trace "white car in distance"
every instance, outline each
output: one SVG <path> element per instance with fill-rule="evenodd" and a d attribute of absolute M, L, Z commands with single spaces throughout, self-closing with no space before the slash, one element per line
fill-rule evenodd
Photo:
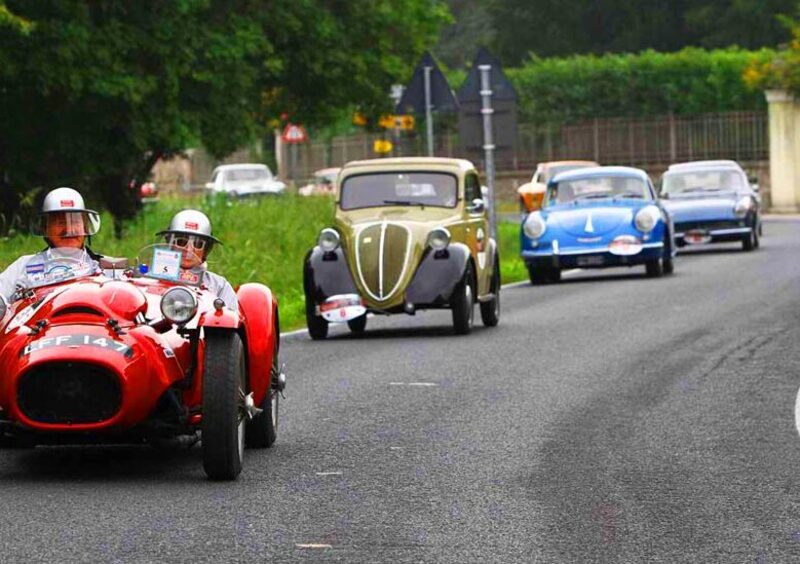
<path fill-rule="evenodd" d="M 220 166 L 213 170 L 210 182 L 206 183 L 206 188 L 215 193 L 225 193 L 232 197 L 251 196 L 265 194 L 282 194 L 285 190 L 286 184 L 276 179 L 269 168 L 263 164 L 234 164 Z"/>

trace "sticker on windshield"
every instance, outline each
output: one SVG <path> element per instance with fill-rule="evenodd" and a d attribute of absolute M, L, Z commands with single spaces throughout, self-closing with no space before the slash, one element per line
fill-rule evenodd
<path fill-rule="evenodd" d="M 77 348 L 85 346 L 108 349 L 119 353 L 128 358 L 133 357 L 133 351 L 129 346 L 122 342 L 107 338 L 94 335 L 82 334 L 64 335 L 53 337 L 47 337 L 31 342 L 22 349 L 19 356 L 26 356 L 47 348 L 58 347 L 62 347 Z"/>
<path fill-rule="evenodd" d="M 150 276 L 167 280 L 178 281 L 180 273 L 181 252 L 163 248 L 155 248 L 153 255 L 152 266 L 149 272 Z"/>

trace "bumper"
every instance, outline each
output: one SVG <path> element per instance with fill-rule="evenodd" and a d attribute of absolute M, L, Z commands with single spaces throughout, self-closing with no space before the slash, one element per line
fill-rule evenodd
<path fill-rule="evenodd" d="M 647 262 L 662 258 L 664 253 L 664 246 L 662 242 L 645 243 L 641 251 L 632 255 L 620 255 L 612 253 L 607 246 L 576 249 L 563 249 L 556 253 L 551 250 L 542 251 L 526 250 L 521 253 L 524 261 L 528 266 L 539 266 L 559 268 L 599 268 L 641 265 Z"/>
<path fill-rule="evenodd" d="M 704 244 L 719 242 L 735 242 L 747 238 L 752 232 L 753 228 L 749 226 L 741 227 L 719 228 L 705 228 L 701 226 L 695 227 L 691 229 L 685 229 L 679 230 L 680 226 L 676 226 L 675 238 L 678 246 Z"/>

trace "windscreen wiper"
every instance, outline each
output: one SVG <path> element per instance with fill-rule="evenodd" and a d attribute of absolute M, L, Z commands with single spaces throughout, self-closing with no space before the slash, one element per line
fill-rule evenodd
<path fill-rule="evenodd" d="M 420 202 L 416 202 L 405 200 L 383 200 L 383 203 L 389 205 L 394 205 L 415 206 L 419 206 L 424 209 L 425 204 Z"/>

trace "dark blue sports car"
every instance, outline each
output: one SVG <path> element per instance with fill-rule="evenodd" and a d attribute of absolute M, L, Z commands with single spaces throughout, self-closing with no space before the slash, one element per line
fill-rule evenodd
<path fill-rule="evenodd" d="M 521 255 L 527 266 L 532 283 L 554 282 L 560 279 L 561 270 L 567 268 L 593 268 L 644 265 L 649 276 L 655 277 L 672 272 L 675 249 L 672 221 L 660 202 L 650 179 L 644 170 L 626 167 L 591 167 L 558 174 L 549 182 L 542 209 L 524 216 L 521 232 Z"/>
<path fill-rule="evenodd" d="M 760 200 L 757 194 L 749 185 L 747 175 L 735 161 L 698 161 L 672 165 L 662 177 L 661 196 L 664 205 L 673 217 L 676 233 L 676 241 L 679 246 L 696 245 L 719 242 L 741 242 L 743 249 L 747 252 L 758 248 L 761 231 Z"/>

